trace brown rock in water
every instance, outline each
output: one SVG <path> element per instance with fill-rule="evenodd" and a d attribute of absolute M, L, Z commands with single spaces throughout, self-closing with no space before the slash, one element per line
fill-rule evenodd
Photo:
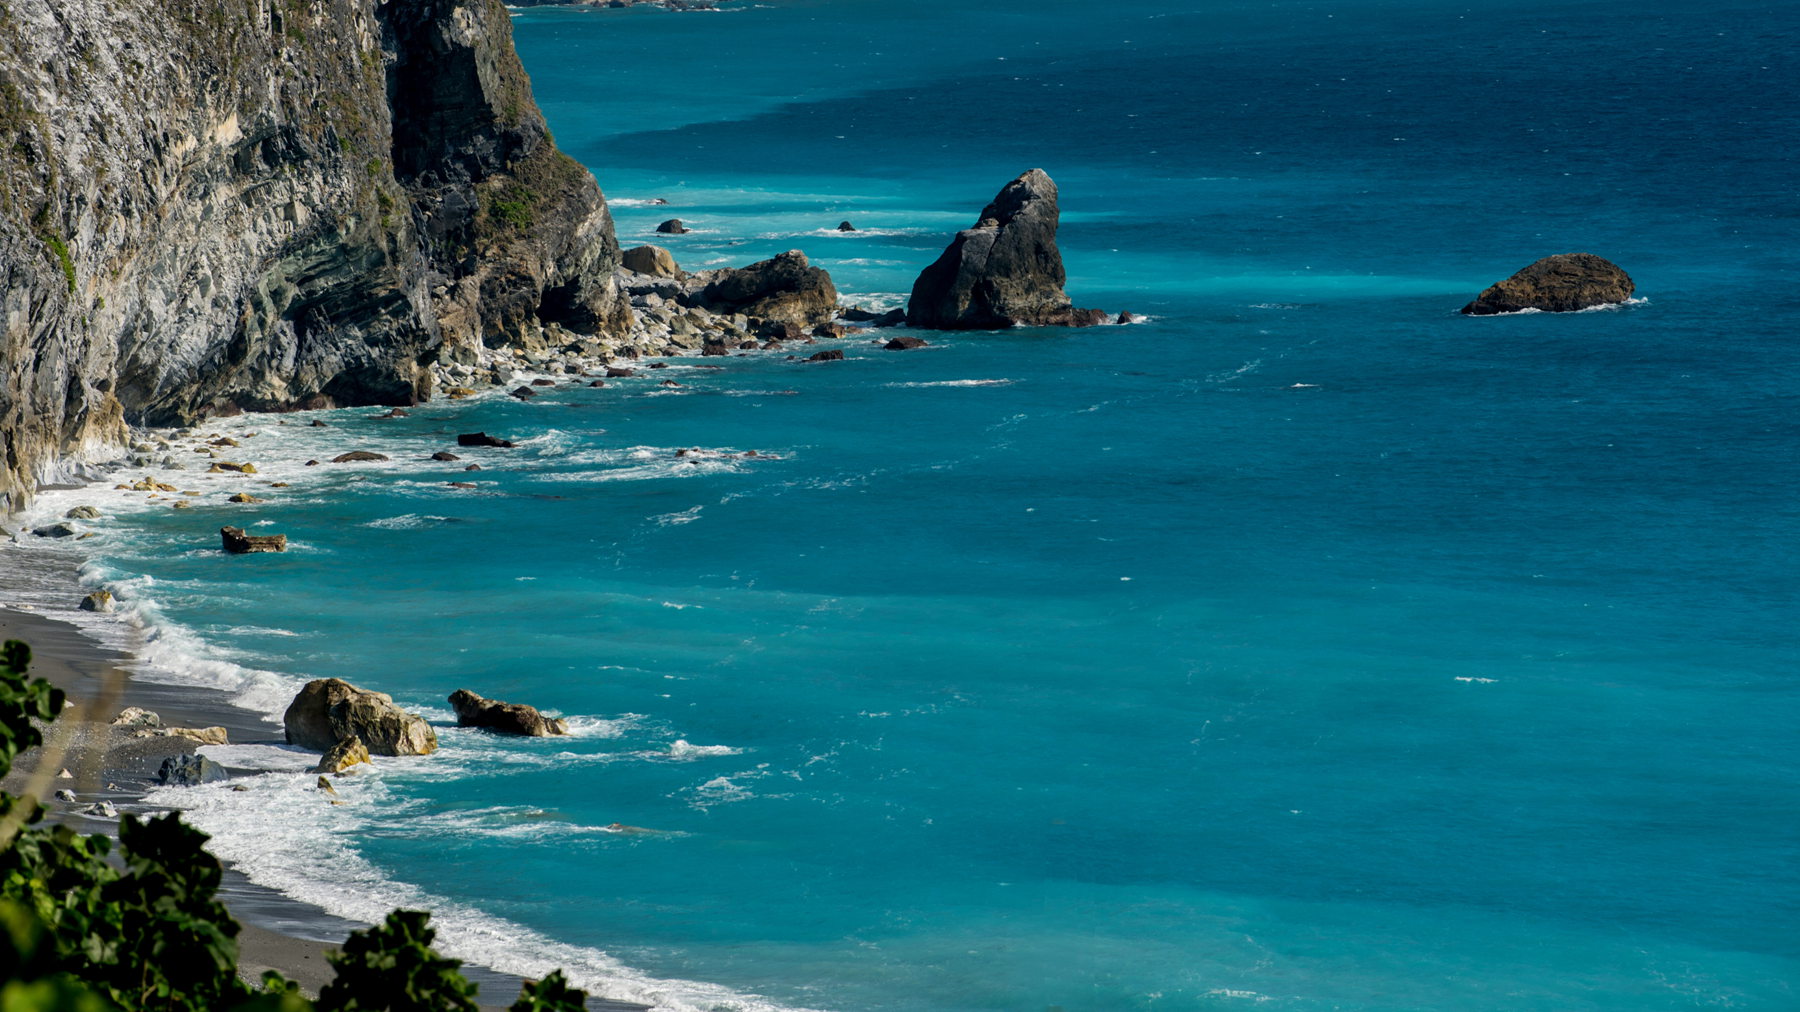
<path fill-rule="evenodd" d="M 332 458 L 332 463 L 385 461 L 389 459 L 385 455 L 368 451 L 351 451 Z"/>
<path fill-rule="evenodd" d="M 516 445 L 508 440 L 491 436 L 483 432 L 459 434 L 457 440 L 458 446 L 473 447 L 487 447 L 512 448 Z"/>
<path fill-rule="evenodd" d="M 914 283 L 905 318 L 909 326 L 934 329 L 997 329 L 1020 325 L 1088 326 L 1108 319 L 1104 312 L 1075 309 L 1063 289 L 1066 277 L 1055 239 L 1060 217 L 1056 184 L 1040 169 L 1032 169 L 1006 185 L 982 212 L 975 227 L 960 232 L 936 262 L 925 269 Z"/>
<path fill-rule="evenodd" d="M 235 463 L 223 461 L 217 461 L 208 469 L 208 473 L 234 472 L 238 473 L 251 474 L 257 473 L 253 464 L 247 463 Z"/>
<path fill-rule="evenodd" d="M 255 497 L 246 493 L 238 493 L 228 497 L 227 502 L 231 503 L 248 504 L 255 504 L 264 502 L 265 500 Z"/>
<path fill-rule="evenodd" d="M 102 589 L 91 593 L 83 598 L 79 605 L 79 610 L 101 613 L 112 613 L 114 609 L 114 601 L 113 596 L 109 591 Z"/>
<path fill-rule="evenodd" d="M 709 280 L 697 296 L 699 306 L 720 315 L 741 314 L 771 322 L 789 322 L 809 326 L 832 319 L 837 313 L 837 292 L 827 271 L 811 265 L 803 251 L 792 250 L 742 268 L 706 272 L 696 277 Z"/>
<path fill-rule="evenodd" d="M 656 226 L 655 231 L 662 234 L 685 234 L 692 231 L 679 219 L 669 219 Z"/>
<path fill-rule="evenodd" d="M 909 350 L 928 346 L 928 342 L 924 339 L 913 336 L 898 336 L 888 341 L 884 346 L 884 350 Z"/>
<path fill-rule="evenodd" d="M 587 384 L 591 388 L 602 388 L 606 386 L 605 380 L 600 379 L 596 379 Z"/>
<path fill-rule="evenodd" d="M 322 774 L 338 773 L 356 764 L 368 764 L 372 762 L 369 751 L 359 737 L 353 735 L 339 741 L 326 751 L 312 772 Z"/>
<path fill-rule="evenodd" d="M 287 743 L 327 751 L 345 738 L 358 737 L 373 755 L 425 755 L 437 750 L 435 733 L 422 717 L 400 710 L 387 694 L 361 689 L 341 680 L 335 678 L 314 680 L 305 685 L 283 715 Z"/>
<path fill-rule="evenodd" d="M 634 375 L 635 370 L 631 368 L 607 366 L 605 371 L 607 378 L 627 378 Z"/>
<path fill-rule="evenodd" d="M 463 468 L 466 472 L 471 471 L 477 471 L 482 470 L 481 465 L 472 463 Z"/>
<path fill-rule="evenodd" d="M 843 351 L 838 349 L 830 349 L 832 350 L 820 351 L 810 356 L 805 360 L 809 362 L 842 361 L 845 357 Z"/>
<path fill-rule="evenodd" d="M 328 423 L 318 419 L 314 419 L 309 423 L 309 427 L 329 427 Z"/>
<path fill-rule="evenodd" d="M 525 704 L 508 703 L 484 698 L 469 690 L 458 689 L 448 697 L 457 715 L 459 726 L 484 728 L 503 733 L 527 736 L 541 736 L 564 735 L 568 733 L 567 723 L 561 719 L 547 718 L 534 708 Z"/>
<path fill-rule="evenodd" d="M 287 540 L 285 535 L 249 535 L 241 528 L 228 526 L 221 528 L 221 535 L 224 551 L 231 554 L 239 554 L 269 552 L 286 552 Z"/>
<path fill-rule="evenodd" d="M 439 451 L 432 454 L 430 459 L 434 461 L 447 462 L 451 462 L 461 460 L 457 455 L 446 451 Z"/>
<path fill-rule="evenodd" d="M 510 392 L 510 395 L 521 400 L 527 400 L 536 396 L 536 392 L 530 386 L 521 386 Z"/>
<path fill-rule="evenodd" d="M 1510 277 L 1487 288 L 1460 310 L 1464 315 L 1492 315 L 1534 309 L 1546 312 L 1568 312 L 1628 301 L 1635 290 L 1635 284 L 1624 271 L 1604 258 L 1588 253 L 1572 253 L 1545 257 L 1520 270 Z"/>
<path fill-rule="evenodd" d="M 479 487 L 475 483 L 465 482 L 450 482 L 445 484 L 448 487 L 462 489 L 474 489 Z"/>
<path fill-rule="evenodd" d="M 1118 315 L 1115 322 L 1119 325 L 1127 325 L 1135 322 L 1136 318 L 1130 311 L 1121 311 Z"/>
<path fill-rule="evenodd" d="M 532 381 L 531 385 L 535 387 L 553 387 L 556 385 L 555 381 L 545 378 L 537 378 Z"/>

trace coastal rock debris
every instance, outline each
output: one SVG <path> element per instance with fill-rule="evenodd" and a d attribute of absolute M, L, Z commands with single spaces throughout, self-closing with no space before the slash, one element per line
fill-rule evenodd
<path fill-rule="evenodd" d="M 458 446 L 473 447 L 487 447 L 512 448 L 516 445 L 512 441 L 488 435 L 484 432 L 459 434 L 457 440 Z"/>
<path fill-rule="evenodd" d="M 435 733 L 423 718 L 398 708 L 387 694 L 361 689 L 339 679 L 331 678 L 307 682 L 283 715 L 287 743 L 328 751 L 346 738 L 359 737 L 370 753 L 389 756 L 430 754 L 438 748 Z"/>
<path fill-rule="evenodd" d="M 510 703 L 485 698 L 467 689 L 458 689 L 447 698 L 456 712 L 459 726 L 484 728 L 502 733 L 538 737 L 569 734 L 569 728 L 565 720 L 545 717 L 535 708 L 526 704 Z"/>
<path fill-rule="evenodd" d="M 934 329 L 999 329 L 1019 325 L 1044 326 L 1089 326 L 1110 322 L 1111 317 L 1102 311 L 1075 308 L 1063 288 L 1067 277 L 1055 239 L 1060 217 L 1057 186 L 1042 169 L 1031 169 L 1006 185 L 982 211 L 975 227 L 960 232 L 940 257 L 917 277 L 905 315 L 908 326 Z"/>
<path fill-rule="evenodd" d="M 227 526 L 220 530 L 224 550 L 231 554 L 241 554 L 267 552 L 286 552 L 287 540 L 285 534 L 269 535 L 249 535 L 242 528 Z"/>
<path fill-rule="evenodd" d="M 183 754 L 166 758 L 158 769 L 157 781 L 164 785 L 190 787 L 229 779 L 229 773 L 217 762 L 195 754 Z"/>
<path fill-rule="evenodd" d="M 318 764 L 314 767 L 313 772 L 324 774 L 338 773 L 358 764 L 370 764 L 372 760 L 368 749 L 359 737 L 352 735 L 339 741 L 325 752 Z"/>
<path fill-rule="evenodd" d="M 1460 310 L 1463 315 L 1494 315 L 1532 309 L 1547 312 L 1567 312 L 1626 302 L 1635 290 L 1635 283 L 1620 267 L 1601 257 L 1587 252 L 1545 256 L 1485 290 Z"/>

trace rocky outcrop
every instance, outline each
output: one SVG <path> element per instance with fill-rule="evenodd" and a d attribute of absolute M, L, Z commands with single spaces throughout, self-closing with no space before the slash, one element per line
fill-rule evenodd
<path fill-rule="evenodd" d="M 656 277 L 677 278 L 683 277 L 684 273 L 680 268 L 670 251 L 662 247 L 651 245 L 644 245 L 625 250 L 622 255 L 622 266 L 627 270 Z"/>
<path fill-rule="evenodd" d="M 715 314 L 753 316 L 765 321 L 811 326 L 831 320 L 837 314 L 837 291 L 827 271 L 812 266 L 802 251 L 792 250 L 742 268 L 727 268 L 695 274 L 685 301 Z"/>
<path fill-rule="evenodd" d="M 241 528 L 229 526 L 221 528 L 222 549 L 229 554 L 242 554 L 272 552 L 285 552 L 287 547 L 286 535 L 249 535 Z"/>
<path fill-rule="evenodd" d="M 1108 321 L 1108 315 L 1099 311 L 1075 309 L 1063 289 L 1066 277 L 1056 239 L 1060 216 L 1056 185 L 1041 169 L 1031 169 L 1005 186 L 982 212 L 975 227 L 959 232 L 941 256 L 920 274 L 913 287 L 906 314 L 909 326 L 934 329 L 995 329 L 1021 325 L 1089 326 Z"/>
<path fill-rule="evenodd" d="M 313 0 L 307 3 L 170 3 L 163 0 L 0 0 L 0 459 L 0 506 L 15 506 L 59 467 L 107 457 L 123 443 L 126 423 L 177 424 L 242 410 L 357 404 L 410 404 L 428 395 L 432 362 L 473 360 L 482 345 L 538 346 L 549 328 L 621 335 L 631 316 L 613 276 L 620 259 L 610 217 L 591 175 L 554 148 L 511 43 L 510 19 L 500 0 Z"/>
<path fill-rule="evenodd" d="M 488 435 L 484 432 L 458 434 L 457 440 L 458 445 L 466 447 L 480 447 L 513 448 L 516 444 L 509 440 Z"/>
<path fill-rule="evenodd" d="M 361 689 L 336 678 L 307 682 L 283 715 L 287 742 L 325 752 L 347 738 L 358 737 L 370 753 L 389 756 L 430 754 L 437 746 L 434 730 L 420 716 L 402 711 L 387 694 Z"/>
<path fill-rule="evenodd" d="M 502 733 L 526 736 L 567 735 L 569 731 L 566 721 L 545 717 L 535 708 L 525 704 L 509 703 L 485 698 L 469 690 L 459 688 L 448 697 L 457 717 L 459 726 L 484 728 Z"/>
<path fill-rule="evenodd" d="M 1464 315 L 1492 315 L 1532 309 L 1548 312 L 1567 312 L 1626 302 L 1632 295 L 1636 286 L 1624 271 L 1606 259 L 1590 253 L 1574 253 L 1549 256 L 1532 263 L 1510 277 L 1487 288 L 1461 310 Z"/>

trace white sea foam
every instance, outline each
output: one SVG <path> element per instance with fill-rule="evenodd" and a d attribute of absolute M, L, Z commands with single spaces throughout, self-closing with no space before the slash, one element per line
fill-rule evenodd
<path fill-rule="evenodd" d="M 1497 680 L 1493 678 L 1470 676 L 1455 676 L 1455 680 L 1466 683 L 1487 684 L 1495 683 Z"/>
<path fill-rule="evenodd" d="M 456 522 L 456 518 L 450 517 L 420 514 L 406 514 L 398 516 L 385 518 L 367 522 L 365 526 L 381 529 L 412 529 L 433 526 L 440 524 Z"/>
<path fill-rule="evenodd" d="M 1007 386 L 1018 381 L 1006 378 L 994 379 L 966 379 L 931 381 L 892 382 L 883 385 L 892 388 L 974 387 Z"/>
<path fill-rule="evenodd" d="M 669 748 L 667 754 L 672 759 L 696 759 L 704 757 L 737 755 L 742 754 L 743 749 L 722 745 L 692 745 L 684 739 L 677 739 Z"/>

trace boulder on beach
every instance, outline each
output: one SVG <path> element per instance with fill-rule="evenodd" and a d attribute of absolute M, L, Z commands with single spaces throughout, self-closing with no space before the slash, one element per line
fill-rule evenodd
<path fill-rule="evenodd" d="M 696 275 L 706 283 L 695 298 L 700 307 L 723 315 L 740 314 L 770 322 L 792 322 L 807 326 L 829 321 L 837 314 L 837 291 L 827 271 L 811 265 L 803 251 L 791 250 L 743 268 L 727 268 Z"/>
<path fill-rule="evenodd" d="M 114 601 L 113 596 L 109 591 L 102 589 L 86 595 L 81 601 L 79 605 L 80 610 L 101 613 L 112 613 L 114 609 Z"/>
<path fill-rule="evenodd" d="M 662 234 L 685 234 L 693 230 L 686 227 L 679 218 L 664 221 L 656 226 L 655 231 Z"/>
<path fill-rule="evenodd" d="M 221 725 L 204 728 L 192 728 L 172 727 L 160 729 L 153 733 L 161 736 L 182 738 L 206 745 L 224 745 L 229 743 L 228 730 Z"/>
<path fill-rule="evenodd" d="M 637 273 L 659 277 L 680 278 L 685 276 L 671 252 L 664 248 L 653 245 L 644 245 L 625 250 L 621 255 L 621 261 L 624 268 Z"/>
<path fill-rule="evenodd" d="M 473 447 L 487 447 L 512 448 L 516 445 L 512 441 L 488 435 L 484 432 L 459 434 L 457 440 L 458 446 Z"/>
<path fill-rule="evenodd" d="M 160 784 L 171 786 L 193 787 L 229 779 L 229 774 L 219 763 L 196 754 L 182 754 L 166 758 L 158 769 L 157 780 Z"/>
<path fill-rule="evenodd" d="M 345 738 L 358 737 L 370 753 L 388 756 L 429 754 L 437 749 L 435 733 L 423 718 L 398 708 L 387 694 L 361 689 L 339 679 L 331 678 L 307 682 L 284 713 L 286 742 L 326 752 Z"/>
<path fill-rule="evenodd" d="M 141 728 L 157 728 L 161 726 L 161 718 L 157 713 L 135 706 L 124 708 L 111 722 L 111 726 Z"/>
<path fill-rule="evenodd" d="M 353 735 L 339 741 L 326 751 L 312 771 L 319 774 L 338 773 L 356 764 L 367 764 L 372 762 L 369 751 L 359 737 Z"/>
<path fill-rule="evenodd" d="M 1101 311 L 1076 309 L 1062 288 L 1067 278 L 1055 239 L 1060 217 L 1056 184 L 1040 169 L 1031 169 L 1006 185 L 981 213 L 975 227 L 959 232 L 941 256 L 918 276 L 905 315 L 909 326 L 933 329 L 997 329 L 1020 325 L 1091 326 L 1111 319 Z"/>
<path fill-rule="evenodd" d="M 1629 301 L 1635 289 L 1634 282 L 1622 269 L 1604 258 L 1587 252 L 1546 256 L 1484 290 L 1460 311 L 1466 315 L 1493 315 L 1533 309 L 1545 312 L 1568 312 Z"/>
<path fill-rule="evenodd" d="M 542 736 L 565 735 L 570 733 L 566 721 L 545 717 L 535 708 L 526 704 L 510 703 L 485 698 L 467 689 L 458 689 L 448 697 L 457 717 L 459 726 L 484 728 L 502 733 L 526 736 Z"/>

